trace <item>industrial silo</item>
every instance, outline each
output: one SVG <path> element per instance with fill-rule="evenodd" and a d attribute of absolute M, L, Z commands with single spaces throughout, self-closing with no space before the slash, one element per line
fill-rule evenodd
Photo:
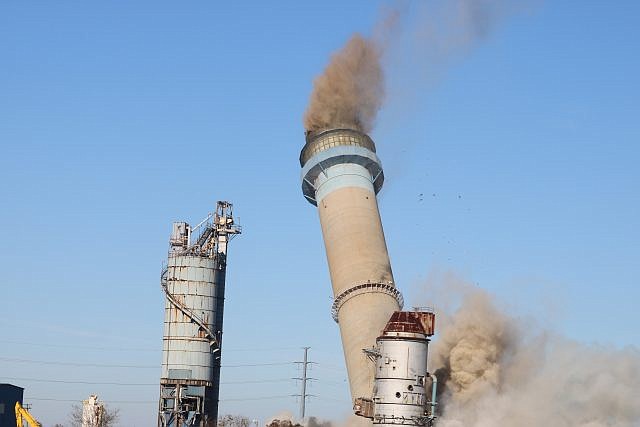
<path fill-rule="evenodd" d="M 164 326 L 158 426 L 187 426 L 209 427 L 217 424 L 225 283 L 228 242 L 242 230 L 235 224 L 231 204 L 227 202 L 218 202 L 216 210 L 194 227 L 185 222 L 174 223 L 170 241 L 167 265 L 162 271 L 161 284 L 166 297 Z"/>

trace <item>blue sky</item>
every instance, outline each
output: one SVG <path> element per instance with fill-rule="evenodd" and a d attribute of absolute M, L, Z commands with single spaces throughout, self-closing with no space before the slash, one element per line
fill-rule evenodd
<path fill-rule="evenodd" d="M 331 291 L 317 215 L 300 193 L 298 157 L 303 140 L 302 117 L 314 78 L 353 31 L 370 32 L 383 2 L 297 2 L 226 4 L 207 2 L 5 2 L 0 3 L 0 103 L 2 262 L 0 330 L 0 381 L 23 386 L 34 415 L 47 425 L 66 421 L 71 404 L 95 392 L 122 412 L 122 425 L 153 426 L 156 416 L 163 313 L 159 276 L 172 220 L 200 221 L 220 198 L 232 201 L 245 233 L 231 244 L 229 263 L 220 413 L 240 413 L 261 420 L 282 410 L 297 411 L 294 361 L 302 358 L 301 346 L 310 346 L 314 381 L 308 414 L 340 419 L 350 408 L 338 331 L 329 314 Z M 621 347 L 640 344 L 637 315 L 640 229 L 639 159 L 640 39 L 636 31 L 640 7 L 636 2 L 538 2 L 501 23 L 486 40 L 413 86 L 402 86 L 403 77 L 428 72 L 389 65 L 390 96 L 373 133 L 387 178 L 379 202 L 396 281 L 410 303 L 433 302 L 423 289 L 430 276 L 451 272 L 494 293 L 510 309 L 577 340 Z"/>

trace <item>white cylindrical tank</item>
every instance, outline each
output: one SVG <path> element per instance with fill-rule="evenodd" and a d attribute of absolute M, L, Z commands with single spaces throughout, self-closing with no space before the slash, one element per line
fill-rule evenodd
<path fill-rule="evenodd" d="M 428 409 L 429 399 L 427 363 L 429 336 L 433 334 L 434 314 L 429 312 L 396 312 L 391 317 L 381 336 L 377 337 L 375 373 L 375 383 L 373 391 L 374 410 L 372 424 L 384 426 L 400 425 L 425 426 L 429 424 L 429 416 Z"/>
<path fill-rule="evenodd" d="M 218 365 L 219 352 L 211 352 L 210 339 L 202 328 L 186 313 L 182 311 L 170 301 L 166 299 L 163 344 L 162 378 L 182 378 L 201 381 L 209 385 L 214 382 L 214 366 Z M 216 259 L 180 255 L 168 257 L 167 290 L 178 300 L 192 311 L 213 331 L 221 331 L 222 313 L 216 312 L 224 307 L 215 301 L 224 298 L 224 281 L 220 274 Z"/>

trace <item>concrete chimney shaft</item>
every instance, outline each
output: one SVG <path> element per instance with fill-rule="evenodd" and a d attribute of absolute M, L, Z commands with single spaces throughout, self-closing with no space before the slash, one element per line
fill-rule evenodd
<path fill-rule="evenodd" d="M 362 349 L 372 348 L 391 315 L 402 308 L 402 295 L 395 289 L 392 272 L 377 204 L 376 195 L 382 186 L 384 177 L 380 161 L 375 153 L 375 145 L 367 135 L 352 129 L 331 129 L 307 134 L 307 142 L 300 155 L 303 195 L 318 208 L 334 295 L 332 314 L 340 329 L 352 398 L 371 398 L 373 386 L 375 366 L 366 356 Z"/>

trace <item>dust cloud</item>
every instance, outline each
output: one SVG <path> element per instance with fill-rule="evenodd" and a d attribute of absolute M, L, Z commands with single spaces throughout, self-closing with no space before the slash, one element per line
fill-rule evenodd
<path fill-rule="evenodd" d="M 322 420 L 316 417 L 311 416 L 302 421 L 302 423 L 295 420 L 293 414 L 288 411 L 282 411 L 268 419 L 266 423 L 266 427 L 333 427 L 332 422 L 326 420 Z"/>
<path fill-rule="evenodd" d="M 628 427 L 640 425 L 640 351 L 636 348 L 615 349 L 596 344 L 585 344 L 537 328 L 532 321 L 515 316 L 500 308 L 489 293 L 456 279 L 453 285 L 444 283 L 440 288 L 461 298 L 458 308 L 451 314 L 439 313 L 439 331 L 431 346 L 430 367 L 435 371 L 441 386 L 439 427 L 537 427 L 543 425 L 558 427 Z"/>
<path fill-rule="evenodd" d="M 429 368 L 438 378 L 439 394 L 436 427 L 638 427 L 640 423 L 640 352 L 635 346 L 619 349 L 593 344 L 578 342 L 542 328 L 525 316 L 512 314 L 489 293 L 450 274 L 428 284 L 428 301 L 439 303 L 436 325 L 437 334 L 430 345 Z M 310 418 L 305 427 L 357 426 L 366 425 L 366 420 L 357 416 L 344 421 L 331 423 Z"/>
<path fill-rule="evenodd" d="M 411 86 L 408 90 L 414 90 L 420 86 L 420 80 L 429 80 L 433 64 L 443 63 L 453 56 L 466 52 L 478 42 L 487 37 L 502 18 L 510 13 L 520 1 L 490 0 L 431 0 L 412 4 L 405 2 L 396 2 L 383 11 L 369 38 L 355 33 L 340 50 L 333 54 L 323 73 L 315 79 L 308 106 L 304 116 L 304 127 L 308 132 L 327 128 L 348 127 L 368 133 L 374 128 L 377 115 L 385 100 L 385 68 L 394 67 L 412 70 L 408 73 L 399 73 L 412 78 L 405 79 L 404 84 Z"/>
<path fill-rule="evenodd" d="M 380 59 L 381 51 L 376 43 L 356 33 L 340 51 L 334 54 L 323 74 L 316 78 L 309 105 L 304 117 L 304 126 L 309 131 L 332 127 L 346 127 L 358 129 L 366 133 L 372 129 L 375 118 L 384 98 L 384 88 L 383 75 Z"/>

